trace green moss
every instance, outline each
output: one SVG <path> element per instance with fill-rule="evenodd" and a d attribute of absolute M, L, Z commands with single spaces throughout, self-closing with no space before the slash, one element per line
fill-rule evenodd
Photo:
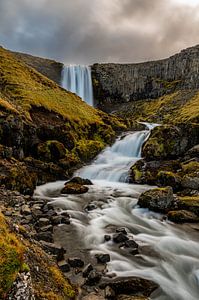
<path fill-rule="evenodd" d="M 22 244 L 12 232 L 11 234 L 7 225 L 4 217 L 0 213 L 0 298 L 3 299 L 15 280 L 19 271 L 20 271 L 23 265 L 23 256 L 25 248 L 24 248 Z"/>
<path fill-rule="evenodd" d="M 87 161 L 94 158 L 104 147 L 105 145 L 104 143 L 100 141 L 88 140 L 82 140 L 78 141 L 73 151 L 74 154 L 78 155 L 78 157 L 84 161 Z"/>
<path fill-rule="evenodd" d="M 56 140 L 49 140 L 45 142 L 38 145 L 37 150 L 38 158 L 42 160 L 51 161 L 56 161 L 65 157 L 67 152 L 63 144 L 59 142 Z"/>
<path fill-rule="evenodd" d="M 184 173 L 188 174 L 192 173 L 196 173 L 199 172 L 199 162 L 193 161 L 191 162 L 182 164 L 182 168 Z"/>

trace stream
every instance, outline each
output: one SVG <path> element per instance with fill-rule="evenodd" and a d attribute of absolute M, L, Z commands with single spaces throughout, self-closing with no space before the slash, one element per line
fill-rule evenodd
<path fill-rule="evenodd" d="M 111 260 L 107 265 L 107 274 L 112 274 L 119 277 L 127 277 L 136 276 L 151 280 L 158 284 L 159 288 L 151 295 L 151 299 L 162 300 L 199 300 L 199 244 L 197 231 L 190 227 L 175 225 L 165 220 L 164 216 L 138 207 L 137 202 L 139 194 L 153 187 L 144 185 L 127 184 L 129 169 L 137 160 L 141 159 L 141 149 L 144 142 L 148 137 L 153 126 L 148 124 L 149 130 L 127 133 L 118 138 L 114 144 L 101 152 L 93 163 L 77 171 L 75 176 L 90 179 L 93 183 L 87 193 L 79 195 L 60 195 L 60 191 L 64 186 L 65 182 L 61 181 L 38 186 L 35 192 L 35 197 L 48 199 L 51 203 L 62 211 L 66 210 L 71 216 L 71 227 L 63 233 L 63 245 L 73 252 L 80 251 L 84 254 L 84 250 L 89 252 L 91 257 L 98 253 L 110 253 Z M 127 249 L 114 244 L 112 239 L 105 241 L 104 236 L 108 235 L 112 237 L 117 227 L 125 227 L 128 237 L 134 239 L 139 246 L 139 253 L 134 255 Z"/>

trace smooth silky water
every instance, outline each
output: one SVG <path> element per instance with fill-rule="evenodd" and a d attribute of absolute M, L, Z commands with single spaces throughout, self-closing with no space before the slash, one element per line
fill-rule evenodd
<path fill-rule="evenodd" d="M 91 74 L 91 69 L 89 66 L 77 65 L 72 65 L 68 66 L 64 66 L 62 74 L 62 87 L 69 91 L 70 91 L 76 94 L 82 98 L 86 103 L 92 106 L 93 106 L 93 90 Z"/>
<path fill-rule="evenodd" d="M 90 186 L 88 193 L 81 195 L 60 195 L 60 191 L 65 183 L 61 181 L 47 184 L 37 187 L 35 193 L 35 197 L 47 199 L 61 210 L 67 210 L 71 216 L 72 225 L 85 248 L 90 249 L 91 255 L 98 253 L 109 253 L 112 259 L 108 264 L 108 273 L 113 273 L 120 277 L 139 276 L 155 282 L 161 287 L 151 295 L 151 299 L 162 300 L 195 300 L 199 299 L 199 245 L 197 237 L 193 230 L 183 230 L 178 226 L 167 222 L 161 214 L 154 213 L 146 209 L 142 209 L 137 206 L 137 200 L 140 194 L 151 187 L 144 185 L 129 184 L 125 182 L 128 178 L 128 171 L 131 165 L 141 158 L 141 147 L 150 134 L 150 130 L 144 130 L 139 132 L 129 133 L 120 137 L 111 147 L 107 147 L 96 159 L 92 164 L 77 171 L 75 175 L 91 179 L 94 185 Z M 139 245 L 139 250 L 140 254 L 134 256 L 129 254 L 123 249 L 119 249 L 112 241 L 104 242 L 104 234 L 113 234 L 115 227 L 124 227 L 128 229 L 128 236 L 133 238 Z M 88 211 L 83 208 L 89 203 L 94 205 L 95 209 Z M 154 126 L 149 126 L 150 129 Z"/>

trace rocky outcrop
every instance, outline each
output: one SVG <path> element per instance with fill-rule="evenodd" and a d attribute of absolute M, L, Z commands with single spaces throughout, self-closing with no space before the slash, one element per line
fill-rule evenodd
<path fill-rule="evenodd" d="M 39 57 L 30 55 L 28 54 L 16 52 L 12 52 L 15 56 L 15 57 L 29 66 L 35 69 L 42 74 L 55 82 L 60 85 L 61 83 L 62 74 L 63 64 L 59 62 L 49 59 Z"/>
<path fill-rule="evenodd" d="M 168 94 L 180 89 L 199 89 L 199 45 L 186 49 L 175 55 L 174 55 L 167 59 L 142 63 L 132 64 L 116 64 L 112 63 L 100 64 L 94 64 L 92 67 L 92 74 L 95 100 L 99 107 L 107 109 L 110 104 L 112 108 L 114 104 L 150 98 L 152 99 L 157 98 L 165 94 Z"/>

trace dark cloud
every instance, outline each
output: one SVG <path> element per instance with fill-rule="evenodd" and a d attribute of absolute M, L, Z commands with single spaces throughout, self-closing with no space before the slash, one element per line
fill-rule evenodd
<path fill-rule="evenodd" d="M 199 43 L 198 33 L 199 23 L 199 18 L 196 7 L 176 3 L 177 0 L 75 0 L 71 1 L 67 0 L 0 0 L 0 44 L 13 50 L 25 52 L 46 57 L 50 57 L 68 63 L 118 62 L 136 62 L 145 60 L 162 58 L 170 55 L 181 49 Z M 187 4 L 191 1 L 187 0 Z"/>

